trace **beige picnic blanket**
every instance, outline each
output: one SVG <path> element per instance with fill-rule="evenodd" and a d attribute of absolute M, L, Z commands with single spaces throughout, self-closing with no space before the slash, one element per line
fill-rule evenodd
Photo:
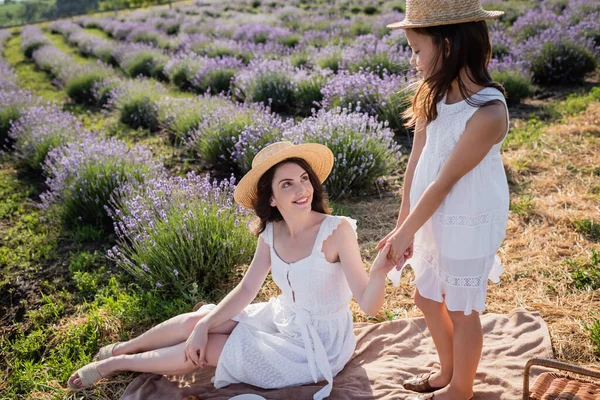
<path fill-rule="evenodd" d="M 401 386 L 402 380 L 413 375 L 429 371 L 439 366 L 433 342 L 423 318 L 410 318 L 374 324 L 357 322 L 353 327 L 357 338 L 356 352 L 344 369 L 335 378 L 330 399 L 401 399 L 410 393 Z M 515 309 L 507 315 L 501 314 L 486 314 L 482 316 L 484 338 L 483 353 L 475 384 L 476 399 L 513 400 L 521 398 L 524 367 L 528 359 L 535 357 L 553 357 L 551 342 L 546 324 L 537 312 Z M 310 399 L 325 383 L 314 384 L 297 387 L 274 390 L 266 390 L 243 384 L 236 384 L 220 389 L 215 389 L 209 380 L 214 374 L 214 368 L 205 368 L 195 374 L 183 377 L 166 377 L 150 374 L 142 374 L 132 381 L 122 396 L 122 400 L 145 400 L 172 399 L 179 400 L 187 394 L 194 394 L 203 400 L 228 399 L 239 394 L 250 393 L 261 395 L 267 399 Z"/>

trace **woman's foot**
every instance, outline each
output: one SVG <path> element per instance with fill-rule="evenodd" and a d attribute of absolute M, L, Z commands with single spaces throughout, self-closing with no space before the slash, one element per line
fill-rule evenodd
<path fill-rule="evenodd" d="M 71 375 L 68 381 L 68 385 L 75 390 L 79 390 L 93 386 L 102 379 L 112 375 L 116 372 L 111 368 L 111 364 L 110 360 L 104 360 L 102 361 L 97 361 L 86 365 Z"/>

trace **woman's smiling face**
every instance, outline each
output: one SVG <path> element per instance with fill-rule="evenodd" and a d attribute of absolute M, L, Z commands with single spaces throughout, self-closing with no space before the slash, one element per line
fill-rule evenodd
<path fill-rule="evenodd" d="M 282 214 L 288 212 L 296 212 L 300 210 L 306 210 L 310 211 L 313 197 L 313 187 L 310 181 L 308 173 L 299 165 L 293 162 L 289 162 L 279 166 L 276 170 L 271 184 L 273 195 L 271 199 L 271 206 L 276 206 Z"/>

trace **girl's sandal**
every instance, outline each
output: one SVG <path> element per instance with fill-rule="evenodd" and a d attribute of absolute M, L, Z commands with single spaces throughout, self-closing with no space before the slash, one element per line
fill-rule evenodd
<path fill-rule="evenodd" d="M 100 349 L 95 357 L 95 361 L 101 361 L 103 360 L 114 356 L 113 351 L 116 345 L 120 343 L 121 342 L 117 342 L 103 347 Z"/>
<path fill-rule="evenodd" d="M 81 382 L 80 385 L 75 384 L 72 378 L 69 378 L 68 383 L 71 389 L 75 390 L 79 390 L 93 386 L 99 381 L 104 378 L 102 376 L 97 369 L 98 362 L 93 362 L 88 364 L 81 368 L 76 372 Z"/>
<path fill-rule="evenodd" d="M 432 387 L 429 382 L 429 380 L 433 374 L 433 372 L 428 372 L 411 378 L 403 381 L 402 386 L 407 390 L 408 390 L 420 393 L 430 393 L 441 389 L 444 387 Z"/>

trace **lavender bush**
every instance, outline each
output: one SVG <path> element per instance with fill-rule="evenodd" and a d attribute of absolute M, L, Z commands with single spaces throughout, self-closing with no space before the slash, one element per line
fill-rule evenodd
<path fill-rule="evenodd" d="M 123 142 L 114 138 L 107 139 L 91 136 L 56 148 L 49 152 L 44 164 L 43 169 L 47 177 L 48 191 L 42 194 L 42 204 L 46 207 L 54 206 L 64 224 L 71 227 L 80 224 L 88 224 L 107 229 L 113 226 L 104 208 L 107 204 L 114 190 L 129 181 L 143 182 L 164 173 L 162 164 L 154 159 L 151 152 L 139 146 L 130 148 Z"/>
<path fill-rule="evenodd" d="M 30 91 L 16 90 L 0 90 L 0 148 L 10 143 L 8 134 L 13 122 L 17 121 L 23 113 L 30 107 L 35 106 L 41 103 L 41 98 L 34 96 Z"/>
<path fill-rule="evenodd" d="M 231 88 L 231 83 L 233 78 L 238 71 L 242 70 L 244 66 L 242 61 L 233 57 L 223 57 L 219 58 L 207 58 L 203 66 L 197 70 L 191 84 L 194 89 L 201 94 L 209 91 L 216 94 L 223 92 L 229 92 Z"/>
<path fill-rule="evenodd" d="M 31 107 L 21 113 L 20 118 L 13 123 L 8 135 L 13 141 L 17 156 L 22 160 L 25 165 L 34 170 L 41 170 L 47 154 L 53 149 L 67 143 L 89 135 L 80 122 L 74 115 L 62 111 L 59 106 L 53 105 Z"/>
<path fill-rule="evenodd" d="M 21 34 L 21 49 L 26 57 L 30 58 L 34 51 L 45 45 L 51 44 L 51 42 L 42 32 L 40 28 L 33 26 L 27 26 L 22 29 Z"/>
<path fill-rule="evenodd" d="M 402 155 L 399 146 L 393 139 L 394 134 L 390 129 L 385 127 L 373 117 L 363 113 L 356 113 L 350 112 L 346 109 L 337 108 L 329 111 L 321 110 L 314 115 L 302 121 L 284 132 L 285 137 L 297 143 L 320 143 L 329 147 L 334 152 L 335 162 L 331 174 L 325 183 L 330 198 L 335 199 L 359 194 L 368 190 L 376 184 L 377 179 L 392 173 L 399 167 Z"/>
<path fill-rule="evenodd" d="M 131 77 L 135 78 L 139 76 L 153 77 L 158 79 L 167 80 L 163 72 L 168 58 L 162 51 L 147 45 L 137 44 L 125 44 L 115 48 L 113 55 L 123 70 Z"/>
<path fill-rule="evenodd" d="M 293 66 L 284 60 L 255 59 L 251 61 L 247 69 L 241 71 L 235 75 L 232 85 L 234 96 L 242 101 L 251 102 L 259 102 L 272 107 L 273 111 L 280 112 L 288 111 L 292 107 L 294 94 L 294 86 L 292 82 L 292 76 L 295 72 Z"/>
<path fill-rule="evenodd" d="M 533 80 L 538 83 L 545 84 L 577 82 L 583 80 L 586 74 L 594 70 L 598 64 L 597 51 L 592 40 L 583 36 L 575 29 L 571 28 L 567 29 L 552 28 L 544 31 L 540 34 L 527 40 L 520 48 L 518 53 L 525 59 L 533 76 Z"/>
<path fill-rule="evenodd" d="M 281 139 L 282 131 L 288 127 L 290 123 L 284 123 L 279 116 L 270 112 L 266 108 L 256 104 L 236 105 L 215 110 L 204 118 L 196 130 L 192 131 L 186 142 L 187 147 L 197 152 L 201 160 L 214 165 L 221 170 L 242 175 L 250 169 L 251 161 L 254 156 L 262 147 Z"/>
<path fill-rule="evenodd" d="M 168 97 L 159 101 L 157 105 L 159 111 L 158 116 L 160 129 L 166 132 L 172 144 L 181 144 L 186 137 L 190 135 L 191 131 L 197 129 L 200 122 L 216 110 L 220 108 L 231 106 L 231 102 L 225 98 L 209 95 L 191 98 L 172 98 Z"/>
<path fill-rule="evenodd" d="M 373 71 L 381 77 L 385 75 L 405 73 L 410 69 L 410 61 L 411 53 L 409 49 L 397 44 L 391 45 L 373 35 L 360 36 L 352 45 L 346 47 L 343 51 L 339 66 L 351 72 L 356 72 L 364 70 Z"/>
<path fill-rule="evenodd" d="M 385 75 L 382 79 L 376 73 L 363 71 L 353 74 L 341 70 L 336 76 L 332 77 L 322 89 L 323 97 L 323 108 L 330 109 L 339 107 L 353 109 L 358 107 L 361 111 L 373 116 L 379 117 L 381 121 L 385 121 L 397 132 L 403 131 L 403 122 L 401 114 L 409 104 L 408 99 L 410 94 L 408 77 L 401 75 Z"/>
<path fill-rule="evenodd" d="M 154 132 L 159 130 L 159 114 L 158 103 L 160 99 L 167 96 L 167 92 L 163 85 L 146 79 L 137 79 L 135 80 L 121 81 L 120 84 L 113 87 L 108 95 L 109 99 L 106 105 L 107 108 L 115 110 L 118 114 L 121 122 L 135 129 L 140 128 L 144 128 Z"/>
<path fill-rule="evenodd" d="M 233 203 L 234 180 L 212 181 L 208 175 L 203 177 L 191 173 L 186 177 L 161 178 L 150 180 L 144 185 L 127 184 L 114 195 L 109 212 L 114 221 L 114 228 L 117 235 L 117 245 L 107 252 L 109 257 L 147 287 L 158 288 L 196 300 L 199 292 L 209 297 L 231 277 L 235 266 L 249 263 L 257 241 L 246 228 L 249 215 Z"/>

